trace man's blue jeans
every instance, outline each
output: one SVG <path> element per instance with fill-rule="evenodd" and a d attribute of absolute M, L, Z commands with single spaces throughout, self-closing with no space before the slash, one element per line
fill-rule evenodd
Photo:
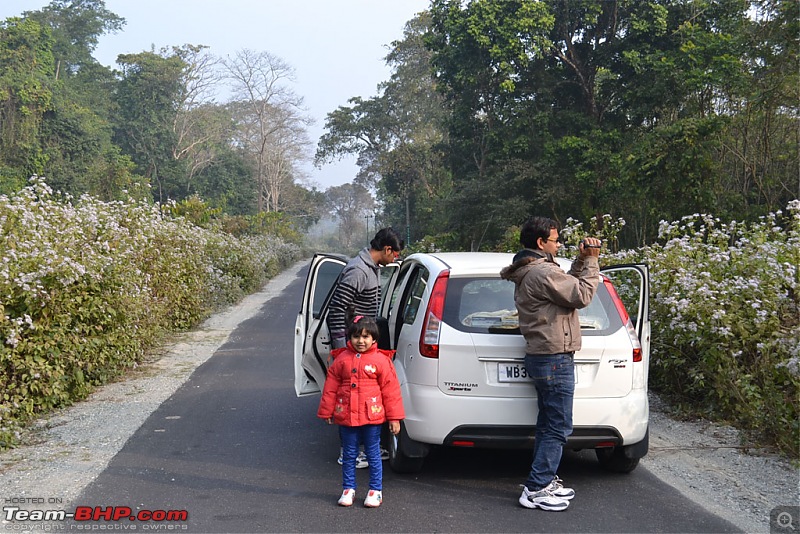
<path fill-rule="evenodd" d="M 529 490 L 535 491 L 548 486 L 555 476 L 561 460 L 563 446 L 566 442 L 566 438 L 572 433 L 572 425 L 574 386 L 574 371 L 573 352 L 549 355 L 534 355 L 526 354 L 525 361 L 526 371 L 533 380 L 537 392 L 538 402 L 538 415 L 535 436 L 535 443 L 531 471 L 525 484 Z"/>
<path fill-rule="evenodd" d="M 382 463 L 380 451 L 380 439 L 382 425 L 367 425 L 352 427 L 340 425 L 339 430 L 342 447 L 342 457 L 343 489 L 356 489 L 355 465 L 359 449 L 359 443 L 363 443 L 365 452 L 369 465 L 369 490 L 382 490 Z"/>

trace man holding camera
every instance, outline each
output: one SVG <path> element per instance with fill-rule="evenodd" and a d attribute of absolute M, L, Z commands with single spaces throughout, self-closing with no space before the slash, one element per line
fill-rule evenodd
<path fill-rule="evenodd" d="M 599 283 L 599 257 L 601 242 L 595 238 L 586 238 L 579 244 L 579 255 L 568 272 L 564 272 L 554 259 L 560 246 L 557 223 L 549 218 L 531 217 L 521 228 L 520 241 L 524 249 L 516 254 L 511 265 L 501 270 L 501 277 L 515 282 L 515 302 L 518 312 L 520 329 L 526 341 L 525 367 L 537 390 L 538 413 L 532 466 L 519 500 L 522 507 L 556 511 L 566 510 L 575 494 L 574 490 L 564 487 L 556 474 L 567 437 L 572 433 L 572 417 L 574 390 L 574 352 L 581 349 L 581 334 L 578 310 L 590 304 Z"/>

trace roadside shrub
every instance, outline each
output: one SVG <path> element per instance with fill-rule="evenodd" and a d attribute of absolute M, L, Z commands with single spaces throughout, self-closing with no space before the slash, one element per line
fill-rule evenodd
<path fill-rule="evenodd" d="M 730 423 L 744 431 L 749 442 L 774 447 L 791 458 L 800 458 L 800 229 L 800 201 L 794 199 L 785 210 L 765 216 L 754 223 L 724 222 L 710 215 L 694 214 L 675 222 L 661 222 L 658 243 L 637 249 L 616 251 L 618 235 L 626 221 L 605 216 L 591 219 L 586 229 L 580 221 L 569 219 L 560 233 L 565 243 L 562 255 L 576 257 L 578 241 L 588 234 L 603 239 L 602 264 L 647 263 L 650 270 L 651 352 L 650 385 L 669 400 L 682 412 Z M 519 227 L 510 227 L 497 248 L 502 251 L 516 251 L 519 247 Z M 638 301 L 638 290 L 621 284 L 623 277 L 614 277 L 623 302 Z"/>
<path fill-rule="evenodd" d="M 643 261 L 650 265 L 652 335 L 651 386 L 686 411 L 729 422 L 750 433 L 751 440 L 773 445 L 794 458 L 798 458 L 800 439 L 800 286 L 800 201 L 794 200 L 784 212 L 773 213 L 752 224 L 733 222 L 725 223 L 709 215 L 695 214 L 671 223 L 661 222 L 659 244 L 601 257 L 604 263 L 623 263 Z"/>
<path fill-rule="evenodd" d="M 606 215 L 590 220 L 588 226 L 570 218 L 560 233 L 565 243 L 562 255 L 576 257 L 578 241 L 589 234 L 603 239 L 602 264 L 647 263 L 650 268 L 651 354 L 650 385 L 685 413 L 725 421 L 745 431 L 751 442 L 775 447 L 792 458 L 800 456 L 800 200 L 788 204 L 786 211 L 770 214 L 751 224 L 733 221 L 726 224 L 711 215 L 693 214 L 673 223 L 661 222 L 658 243 L 637 249 L 617 251 L 617 237 L 626 222 Z M 509 227 L 496 250 L 513 252 L 519 249 L 519 227 Z M 617 288 L 624 302 L 638 301 L 638 291 L 623 285 Z M 625 278 L 614 278 L 617 285 Z"/>
<path fill-rule="evenodd" d="M 223 216 L 220 222 L 223 230 L 236 236 L 253 235 L 264 235 L 276 237 L 283 241 L 296 244 L 302 242 L 302 236 L 297 230 L 290 216 L 283 213 L 275 212 L 263 212 L 255 215 L 241 216 Z"/>
<path fill-rule="evenodd" d="M 169 331 L 191 328 L 217 308 L 237 301 L 244 295 L 252 292 L 299 256 L 299 248 L 267 234 L 239 239 L 229 234 L 198 227 L 182 217 L 173 218 L 156 206 L 131 200 L 126 202 L 103 202 L 87 195 L 78 199 L 54 194 L 42 179 L 34 178 L 30 186 L 10 196 L 0 196 L 0 390 L 0 448 L 14 445 L 20 426 L 39 413 L 73 403 L 137 362 Z"/>

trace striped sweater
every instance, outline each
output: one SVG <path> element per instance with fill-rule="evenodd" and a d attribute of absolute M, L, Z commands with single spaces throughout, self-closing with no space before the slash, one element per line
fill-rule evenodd
<path fill-rule="evenodd" d="M 376 318 L 381 295 L 379 265 L 375 263 L 370 254 L 369 248 L 364 248 L 345 265 L 330 302 L 327 322 L 332 339 L 344 340 L 346 332 L 346 316 L 349 310 L 355 315 L 362 315 Z M 344 346 L 344 342 L 338 343 L 334 342 L 334 346 Z"/>

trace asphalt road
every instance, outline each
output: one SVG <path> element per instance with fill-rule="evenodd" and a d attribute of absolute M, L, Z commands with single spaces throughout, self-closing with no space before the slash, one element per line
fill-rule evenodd
<path fill-rule="evenodd" d="M 227 343 L 193 373 L 192 377 L 141 426 L 98 478 L 81 493 L 75 505 L 104 510 L 186 511 L 187 521 L 139 522 L 127 520 L 67 523 L 68 530 L 148 530 L 233 533 L 258 532 L 738 532 L 734 525 L 700 507 L 641 467 L 626 476 L 601 471 L 592 452 L 565 453 L 559 475 L 578 493 L 565 513 L 522 509 L 516 501 L 530 464 L 530 452 L 435 449 L 418 475 L 396 475 L 384 464 L 384 504 L 376 510 L 361 507 L 368 478 L 366 470 L 358 471 L 357 507 L 342 508 L 335 505 L 341 490 L 337 432 L 315 417 L 319 396 L 297 399 L 293 390 L 292 335 L 307 269 L 278 296 L 267 302 L 256 316 L 240 324 Z"/>

